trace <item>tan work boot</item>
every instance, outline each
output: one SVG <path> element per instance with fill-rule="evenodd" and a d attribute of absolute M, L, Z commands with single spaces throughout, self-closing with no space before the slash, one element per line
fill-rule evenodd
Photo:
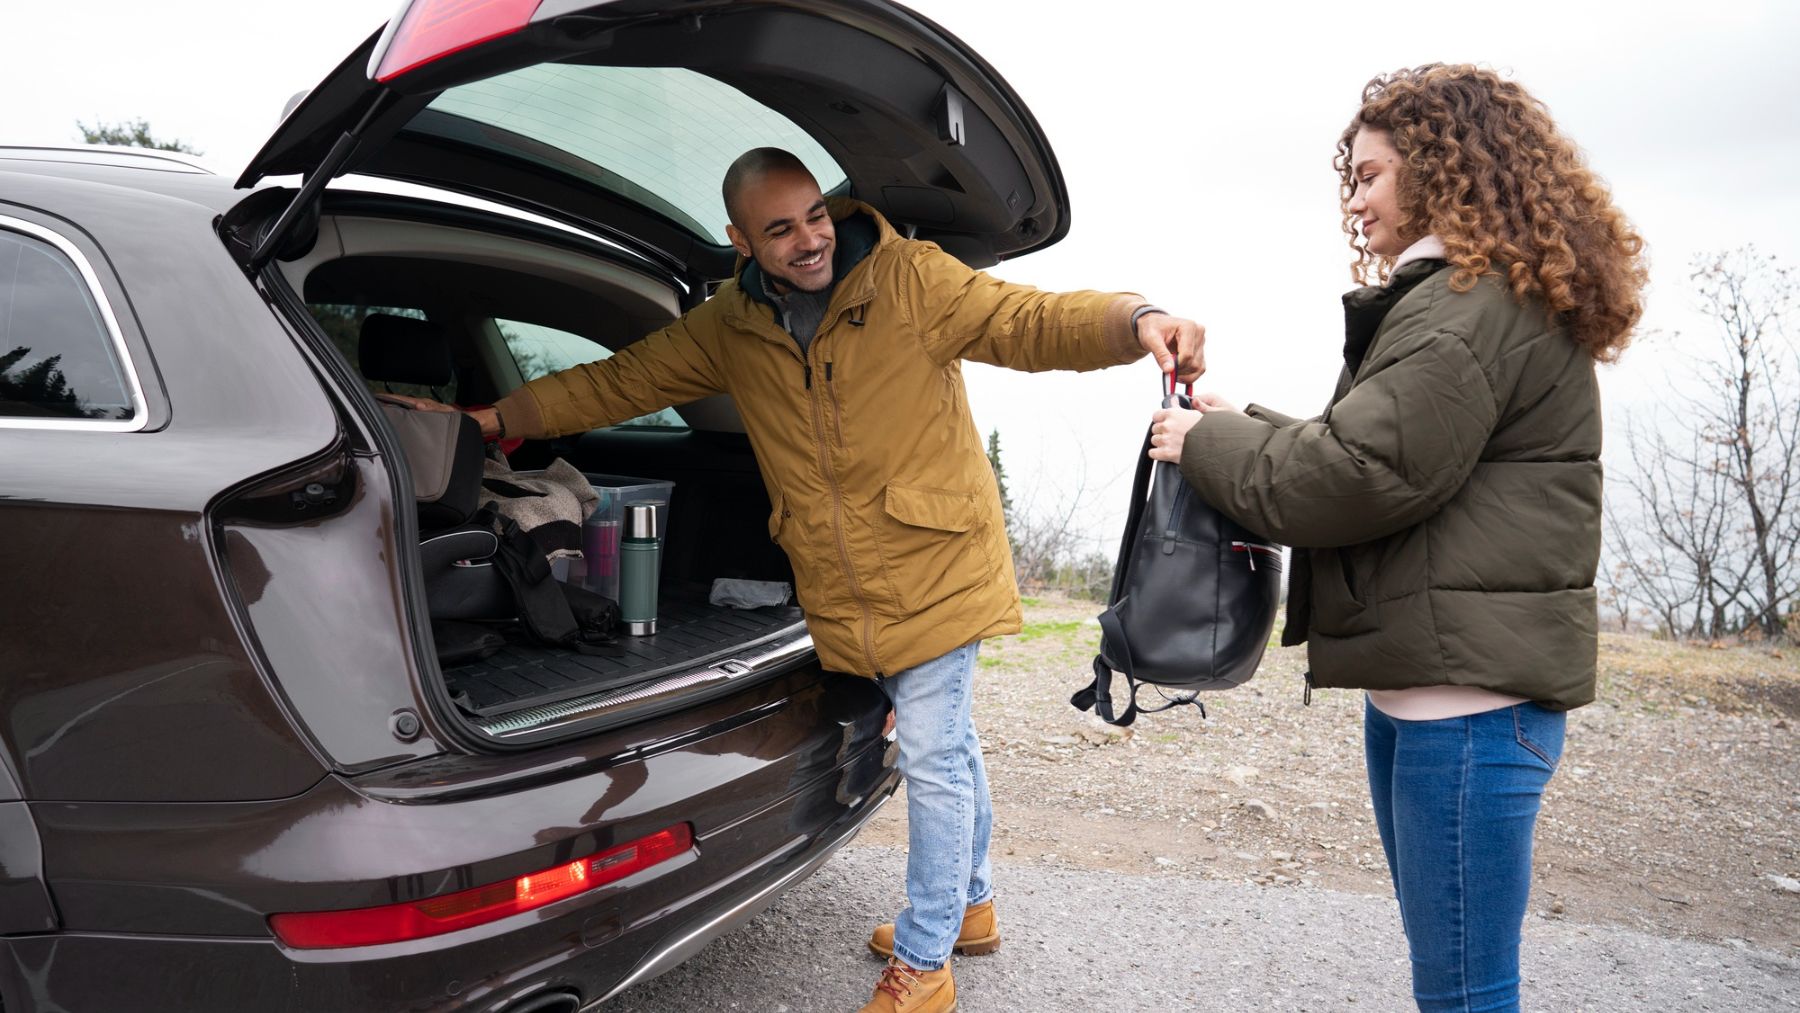
<path fill-rule="evenodd" d="M 957 1005 L 955 984 L 948 964 L 936 971 L 923 971 L 912 968 L 897 958 L 890 958 L 877 984 L 871 1001 L 862 1008 L 860 1013 L 955 1013 Z"/>
<path fill-rule="evenodd" d="M 954 946 L 954 951 L 971 957 L 992 953 L 1000 947 L 1000 937 L 992 899 L 966 908 L 961 930 Z M 895 923 L 884 923 L 876 927 L 868 943 L 869 950 L 887 959 L 894 956 Z"/>

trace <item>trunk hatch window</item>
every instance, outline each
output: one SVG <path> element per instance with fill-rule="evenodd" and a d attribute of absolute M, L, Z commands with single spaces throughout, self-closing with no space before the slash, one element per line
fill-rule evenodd
<path fill-rule="evenodd" d="M 726 217 L 719 186 L 730 163 L 747 150 L 762 146 L 785 147 L 810 168 L 825 193 L 846 182 L 846 174 L 816 140 L 787 118 L 732 87 L 696 72 L 679 68 L 645 68 L 541 64 L 446 90 L 405 129 L 446 138 L 582 179 L 660 213 L 711 245 L 726 245 Z"/>

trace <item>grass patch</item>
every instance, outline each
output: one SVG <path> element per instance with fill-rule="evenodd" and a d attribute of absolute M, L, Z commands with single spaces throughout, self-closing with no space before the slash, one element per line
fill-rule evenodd
<path fill-rule="evenodd" d="M 1025 623 L 1017 637 L 1020 641 L 1027 642 L 1049 636 L 1067 636 L 1080 630 L 1085 624 L 1085 620 L 1047 620 Z"/>
<path fill-rule="evenodd" d="M 1601 634 L 1599 656 L 1600 699 L 1632 700 L 1645 710 L 1659 712 L 1703 701 L 1724 712 L 1759 712 L 1791 717 L 1800 716 L 1800 652 L 1791 647 L 1779 649 L 1740 645 L 1681 644 L 1630 635 Z"/>
<path fill-rule="evenodd" d="M 1036 607 L 1042 604 L 1042 599 L 1035 597 L 1021 597 L 1021 604 L 1026 607 Z"/>

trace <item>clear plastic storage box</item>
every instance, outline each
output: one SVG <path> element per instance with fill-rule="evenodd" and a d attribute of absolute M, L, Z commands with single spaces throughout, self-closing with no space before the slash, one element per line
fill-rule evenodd
<path fill-rule="evenodd" d="M 590 589 L 617 602 L 619 595 L 619 545 L 626 505 L 642 503 L 654 504 L 658 536 L 666 539 L 668 508 L 674 485 L 671 481 L 605 474 L 583 473 L 599 496 L 599 501 L 584 525 L 582 541 L 584 584 Z"/>

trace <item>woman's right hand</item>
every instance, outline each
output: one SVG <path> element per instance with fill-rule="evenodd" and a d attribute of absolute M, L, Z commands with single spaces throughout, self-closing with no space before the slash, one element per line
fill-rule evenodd
<path fill-rule="evenodd" d="M 1203 392 L 1192 399 L 1194 409 L 1204 413 L 1214 411 L 1241 412 L 1240 408 L 1226 400 L 1215 392 Z"/>

